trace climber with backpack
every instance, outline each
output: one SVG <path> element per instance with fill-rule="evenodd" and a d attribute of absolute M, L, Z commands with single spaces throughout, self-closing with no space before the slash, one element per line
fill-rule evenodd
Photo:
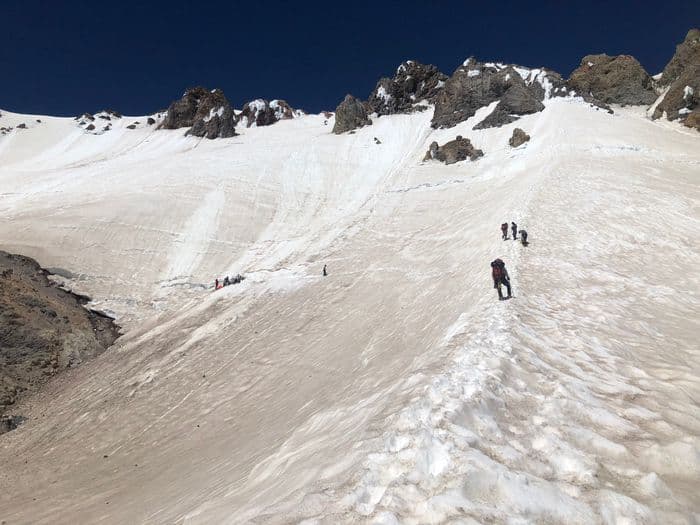
<path fill-rule="evenodd" d="M 511 226 L 513 238 L 514 242 L 515 241 L 517 237 L 517 232 L 518 230 L 517 225 L 515 222 L 511 222 Z"/>
<path fill-rule="evenodd" d="M 505 240 L 509 239 L 508 238 L 508 225 L 507 223 L 503 223 L 501 226 L 502 235 L 502 239 Z"/>
<path fill-rule="evenodd" d="M 497 289 L 499 300 L 510 299 L 512 296 L 511 291 L 511 287 L 508 273 L 505 267 L 505 263 L 499 258 L 491 262 L 492 276 L 494 283 L 494 288 Z M 504 298 L 501 290 L 501 285 L 505 285 L 507 289 L 508 294 L 506 298 Z"/>
<path fill-rule="evenodd" d="M 528 235 L 526 230 L 522 230 L 522 228 L 520 231 L 521 241 L 524 246 L 527 246 L 528 244 L 527 239 Z"/>

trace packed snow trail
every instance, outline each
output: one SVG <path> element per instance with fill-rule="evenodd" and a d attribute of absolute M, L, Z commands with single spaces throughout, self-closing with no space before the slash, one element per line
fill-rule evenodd
<path fill-rule="evenodd" d="M 515 151 L 506 145 L 513 126 L 475 132 L 470 129 L 480 116 L 451 130 L 432 131 L 424 114 L 383 118 L 353 135 L 333 138 L 314 116 L 184 151 L 160 186 L 163 200 L 189 203 L 163 219 L 117 204 L 144 168 L 135 164 L 105 190 L 102 202 L 116 202 L 121 225 L 112 220 L 104 231 L 125 229 L 113 238 L 114 250 L 128 253 L 127 232 L 147 228 L 157 241 L 149 253 L 121 260 L 101 254 L 110 273 L 145 266 L 132 285 L 143 299 L 129 332 L 112 351 L 61 378 L 21 407 L 30 421 L 0 441 L 3 462 L 1 508 L 9 523 L 137 522 L 158 523 L 306 523 L 574 522 L 691 523 L 699 517 L 697 499 L 700 415 L 698 411 L 698 246 L 692 234 L 698 227 L 699 138 L 672 125 L 646 121 L 634 110 L 611 116 L 573 100 L 557 100 L 544 111 L 516 122 L 534 138 Z M 25 230 L 21 246 L 36 250 L 44 235 L 49 265 L 99 263 L 96 255 L 74 251 L 85 238 L 57 235 L 44 227 L 46 190 L 83 213 L 92 192 L 53 185 L 56 175 L 25 161 L 22 170 L 36 169 L 30 182 L 16 165 L 0 173 L 12 196 L 2 211 Z M 202 221 L 218 232 L 207 248 L 197 239 L 191 255 L 206 249 L 206 268 L 247 269 L 251 278 L 213 294 L 155 285 L 175 245 L 185 238 L 202 198 L 229 184 L 229 165 L 238 166 L 235 206 L 223 206 L 217 219 Z M 419 162 L 431 141 L 445 142 L 461 133 L 487 154 L 477 162 L 448 166 Z M 489 262 L 500 255 L 509 266 L 516 299 L 500 303 L 491 285 Z M 530 232 L 530 247 L 500 239 L 499 224 L 513 220 Z M 128 294 L 120 282 L 108 286 L 88 274 L 85 289 Z M 123 172 L 128 155 L 102 162 L 101 170 Z M 228 237 L 236 239 L 238 250 L 210 248 Z M 76 179 L 93 180 L 96 175 L 87 163 Z M 90 226 L 74 217 L 75 226 L 90 239 Z M 1 240 L 19 243 L 13 231 L 3 230 Z M 150 302 L 155 301 L 162 315 L 148 318 Z M 146 153 L 157 166 L 157 149 Z M 50 253 L 57 239 L 62 252 Z M 325 262 L 330 276 L 319 276 Z"/>

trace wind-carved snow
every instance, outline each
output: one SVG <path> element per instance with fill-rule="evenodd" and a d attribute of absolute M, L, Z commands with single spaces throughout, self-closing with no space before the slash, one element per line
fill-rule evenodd
<path fill-rule="evenodd" d="M 164 279 L 171 279 L 179 277 L 190 277 L 202 258 L 206 256 L 210 244 L 218 228 L 218 221 L 220 213 L 225 204 L 225 194 L 219 190 L 212 190 L 204 198 L 202 202 L 190 217 L 182 231 L 174 241 L 168 260 L 168 266 L 162 277 Z"/>
<path fill-rule="evenodd" d="M 693 96 L 694 92 L 693 88 L 690 86 L 685 86 L 683 91 L 684 95 L 684 99 L 686 102 Z"/>
<path fill-rule="evenodd" d="M 208 122 L 215 116 L 221 117 L 223 114 L 224 108 L 220 106 L 219 108 L 211 108 L 209 113 L 204 119 L 205 122 Z"/>
<path fill-rule="evenodd" d="M 480 70 L 476 69 L 474 70 L 469 70 L 467 74 L 468 74 L 468 77 L 473 77 L 478 76 L 481 74 Z"/>
<path fill-rule="evenodd" d="M 0 455 L 7 482 L 0 494 L 0 508 L 7 523 L 302 523 L 692 523 L 699 507 L 700 454 L 697 365 L 700 253 L 697 249 L 699 138 L 674 122 L 650 122 L 639 108 L 620 108 L 613 117 L 574 98 L 553 98 L 542 112 L 522 117 L 516 124 L 533 137 L 524 150 L 506 146 L 515 125 L 472 131 L 489 109 L 448 130 L 432 130 L 430 111 L 383 117 L 352 135 L 332 136 L 322 116 L 306 116 L 278 126 L 251 128 L 233 141 L 197 141 L 175 131 L 118 128 L 103 136 L 85 135 L 72 120 L 41 117 L 42 125 L 0 138 L 0 244 L 79 275 L 75 288 L 109 305 L 125 322 L 127 333 L 112 350 L 50 385 L 43 394 L 16 407 L 29 421 L 1 438 Z M 420 163 L 432 140 L 443 144 L 461 133 L 486 154 L 478 163 Z M 498 303 L 487 265 L 495 256 L 505 259 L 513 280 L 515 299 Z M 499 224 L 512 219 L 530 233 L 530 246 L 500 239 Z M 212 279 L 242 272 L 248 279 L 213 293 Z M 3 125 L 15 125 L 28 117 L 3 112 Z"/>
<path fill-rule="evenodd" d="M 528 85 L 532 85 L 533 83 L 537 83 L 545 90 L 545 100 L 550 99 L 552 95 L 553 85 L 548 76 L 548 72 L 546 70 L 538 68 L 525 68 L 517 66 L 513 66 L 514 69 Z"/>
<path fill-rule="evenodd" d="M 384 86 L 380 86 L 377 90 L 377 96 L 383 100 L 385 104 L 389 102 L 392 98 L 391 94 L 387 93 L 386 88 L 385 90 Z"/>

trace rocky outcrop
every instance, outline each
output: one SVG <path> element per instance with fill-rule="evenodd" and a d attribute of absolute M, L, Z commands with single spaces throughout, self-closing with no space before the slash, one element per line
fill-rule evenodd
<path fill-rule="evenodd" d="M 566 90 L 560 76 L 554 72 L 542 69 L 530 69 L 496 63 L 481 63 L 471 57 L 447 80 L 444 87 L 437 95 L 435 101 L 435 110 L 431 125 L 435 128 L 444 128 L 451 127 L 472 117 L 477 110 L 494 102 L 500 101 L 490 115 L 476 126 L 478 128 L 502 126 L 515 120 L 520 116 L 544 110 L 543 100 L 553 96 L 566 95 Z"/>
<path fill-rule="evenodd" d="M 238 116 L 238 122 L 240 126 L 249 127 L 255 127 L 271 125 L 281 120 L 297 118 L 304 115 L 303 111 L 293 109 L 285 100 L 273 100 L 269 102 L 263 99 L 257 99 L 245 104 L 241 112 Z"/>
<path fill-rule="evenodd" d="M 687 114 L 682 123 L 688 127 L 693 128 L 700 131 L 700 110 L 695 110 Z"/>
<path fill-rule="evenodd" d="M 516 148 L 525 143 L 529 141 L 531 137 L 523 130 L 519 128 L 515 128 L 511 137 L 509 140 L 509 145 L 514 148 Z"/>
<path fill-rule="evenodd" d="M 103 314 L 84 308 L 88 298 L 74 294 L 60 288 L 47 278 L 48 274 L 33 259 L 0 251 L 0 433 L 14 428 L 22 420 L 21 416 L 9 414 L 11 406 L 22 393 L 35 391 L 50 378 L 64 369 L 77 366 L 85 360 L 102 352 L 113 343 L 119 334 L 119 327 Z"/>
<path fill-rule="evenodd" d="M 447 165 L 466 160 L 467 158 L 474 160 L 484 155 L 482 150 L 474 148 L 469 139 L 466 139 L 461 136 L 457 136 L 455 140 L 447 142 L 444 146 L 439 146 L 437 142 L 432 142 L 424 158 L 424 161 L 433 160 L 437 160 L 443 162 Z"/>
<path fill-rule="evenodd" d="M 434 103 L 436 97 L 444 85 L 448 77 L 438 70 L 436 66 L 424 64 L 410 60 L 403 63 L 397 68 L 395 76 L 391 78 L 381 78 L 370 95 L 367 103 L 371 111 L 380 115 L 386 115 L 400 113 L 407 113 L 426 108 L 426 106 L 416 105 L 420 102 L 425 101 L 429 103 Z"/>
<path fill-rule="evenodd" d="M 585 56 L 582 60 L 580 65 L 571 75 L 568 81 L 568 86 L 580 95 L 590 95 L 600 102 L 607 104 L 636 105 L 647 105 L 653 103 L 657 96 L 652 84 L 652 79 L 637 60 L 633 57 L 628 55 L 610 56 L 603 54 Z"/>
<path fill-rule="evenodd" d="M 677 46 L 675 53 L 659 80 L 659 84 L 665 88 L 665 94 L 654 110 L 653 118 L 658 118 L 666 114 L 668 119 L 673 120 L 680 118 L 685 125 L 700 130 L 698 123 L 700 119 L 700 30 L 692 29 L 688 33 L 684 41 Z"/>
<path fill-rule="evenodd" d="M 186 134 L 210 139 L 231 137 L 235 135 L 236 118 L 230 104 L 221 90 L 215 89 L 210 91 L 202 87 L 196 87 L 187 90 L 181 99 L 173 102 L 169 107 L 160 128 L 171 129 L 189 128 Z"/>
<path fill-rule="evenodd" d="M 371 120 L 368 116 L 367 108 L 363 102 L 348 94 L 342 102 L 337 107 L 335 113 L 335 123 L 332 133 L 339 134 L 372 124 Z"/>
<path fill-rule="evenodd" d="M 665 68 L 659 81 L 660 85 L 669 85 L 683 75 L 684 75 L 689 68 L 693 68 L 700 64 L 700 29 L 696 28 L 689 30 L 683 42 L 677 45 L 675 53 Z"/>

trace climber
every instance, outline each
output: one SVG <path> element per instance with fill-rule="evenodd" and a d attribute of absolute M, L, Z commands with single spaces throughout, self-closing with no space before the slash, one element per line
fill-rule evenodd
<path fill-rule="evenodd" d="M 217 277 L 215 280 L 215 290 L 218 290 L 219 288 L 219 281 Z"/>
<path fill-rule="evenodd" d="M 524 246 L 527 246 L 528 244 L 527 239 L 528 235 L 526 230 L 522 230 L 521 228 L 520 233 L 521 241 Z"/>
<path fill-rule="evenodd" d="M 229 286 L 229 284 L 231 284 L 230 280 L 228 276 L 224 277 L 223 286 Z"/>
<path fill-rule="evenodd" d="M 505 263 L 499 258 L 491 262 L 492 272 L 492 276 L 494 283 L 494 288 L 497 289 L 499 300 L 504 300 L 501 289 L 501 285 L 505 285 L 507 289 L 508 295 L 505 299 L 510 299 L 512 296 L 511 291 L 511 287 L 508 273 L 505 267 Z"/>
<path fill-rule="evenodd" d="M 508 225 L 507 223 L 503 223 L 501 226 L 502 236 L 503 240 L 507 240 L 508 238 Z"/>
<path fill-rule="evenodd" d="M 328 265 L 324 264 L 323 271 L 323 276 L 327 276 L 327 266 Z"/>
<path fill-rule="evenodd" d="M 517 225 L 515 222 L 511 222 L 511 227 L 513 238 L 514 242 L 515 241 L 517 237 L 517 233 L 518 229 L 517 230 Z"/>

